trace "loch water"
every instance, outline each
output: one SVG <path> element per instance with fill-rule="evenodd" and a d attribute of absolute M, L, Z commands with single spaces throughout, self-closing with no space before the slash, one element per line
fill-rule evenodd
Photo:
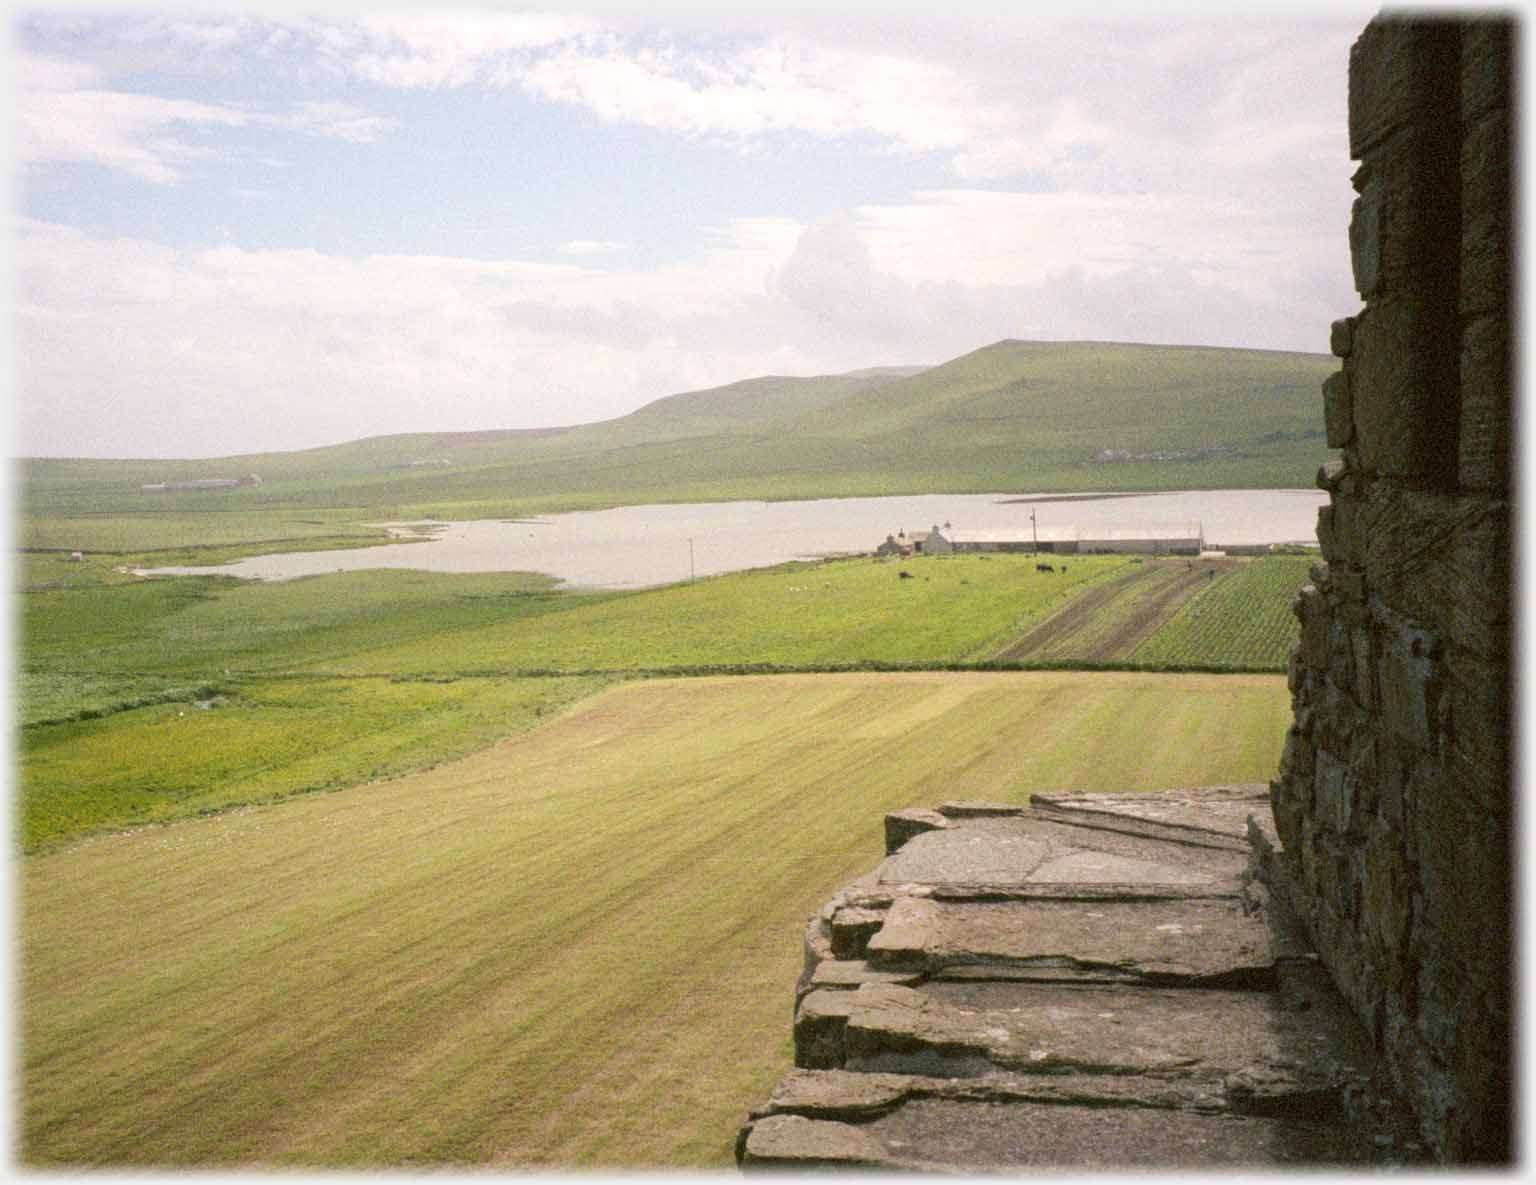
<path fill-rule="evenodd" d="M 872 552 L 888 535 L 949 525 L 958 530 L 1030 531 L 1032 510 L 1041 537 L 1123 530 L 1202 531 L 1208 546 L 1302 542 L 1314 544 L 1317 512 L 1328 496 L 1316 489 L 1171 492 L 1148 494 L 1039 494 L 929 495 L 774 502 L 749 501 L 633 506 L 524 519 L 389 525 L 397 535 L 428 534 L 428 541 L 390 543 L 359 549 L 265 555 L 215 567 L 171 567 L 145 570 L 150 574 L 217 574 L 269 580 L 285 580 L 337 571 L 401 568 L 446 572 L 535 571 L 555 576 L 573 587 L 637 588 L 826 555 Z"/>

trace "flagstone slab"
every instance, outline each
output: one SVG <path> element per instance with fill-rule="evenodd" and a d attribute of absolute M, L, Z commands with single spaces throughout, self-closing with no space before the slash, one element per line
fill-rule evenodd
<path fill-rule="evenodd" d="M 1116 830 L 1128 834 L 1195 845 L 1220 847 L 1244 852 L 1248 851 L 1247 827 L 1249 818 L 1257 818 L 1260 827 L 1273 827 L 1268 788 L 1262 783 L 1146 793 L 1109 794 L 1084 792 L 1032 796 L 1031 806 L 1035 814 L 1089 828 Z"/>
<path fill-rule="evenodd" d="M 1159 900 L 952 902 L 905 896 L 894 901 L 880 930 L 866 944 L 866 958 L 877 967 L 922 967 L 932 972 L 963 964 L 1047 964 L 1089 972 L 1103 970 L 1157 984 L 1259 983 L 1274 972 L 1264 919 L 1245 914 L 1239 901 L 1218 899 Z"/>
<path fill-rule="evenodd" d="M 1064 1073 L 1219 1079 L 1246 1070 L 1289 1070 L 1321 1085 L 1334 1085 L 1353 1069 L 1330 1056 L 1326 1035 L 1312 1032 L 1275 1008 L 1272 994 L 1259 992 L 1146 988 L 1138 985 L 982 984 L 931 983 L 918 988 L 870 984 L 850 993 L 837 993 L 843 1020 L 842 1068 L 860 1071 L 972 1078 L 999 1070 L 1035 1074 Z"/>

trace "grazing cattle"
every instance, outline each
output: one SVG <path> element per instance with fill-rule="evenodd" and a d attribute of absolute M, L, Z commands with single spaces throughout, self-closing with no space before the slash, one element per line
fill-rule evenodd
<path fill-rule="evenodd" d="M 913 579 L 912 575 L 908 571 L 902 570 L 899 573 L 899 579 Z"/>
<path fill-rule="evenodd" d="M 1055 570 L 1051 564 L 1045 563 L 1036 563 L 1036 570 L 1039 572 L 1054 572 Z"/>

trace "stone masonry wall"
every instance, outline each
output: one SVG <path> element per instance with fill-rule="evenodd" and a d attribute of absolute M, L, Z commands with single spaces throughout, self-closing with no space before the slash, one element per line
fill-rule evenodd
<path fill-rule="evenodd" d="M 1332 326 L 1332 348 L 1343 366 L 1323 387 L 1328 446 L 1343 450 L 1317 477 L 1331 496 L 1317 523 L 1324 558 L 1295 604 L 1303 635 L 1289 667 L 1295 717 L 1271 793 L 1284 861 L 1314 943 L 1415 1105 L 1428 1143 L 1445 1162 L 1505 1161 L 1511 1150 L 1511 633 L 1510 580 L 1512 436 L 1511 281 L 1514 24 L 1504 18 L 1456 18 L 1377 16 L 1354 43 L 1349 62 L 1349 138 L 1359 170 L 1349 234 L 1355 283 L 1366 307 Z"/>

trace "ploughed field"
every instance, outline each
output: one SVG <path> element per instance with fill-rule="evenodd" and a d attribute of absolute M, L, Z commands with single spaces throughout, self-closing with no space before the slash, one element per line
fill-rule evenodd
<path fill-rule="evenodd" d="M 979 671 L 809 674 L 645 680 L 608 688 L 541 717 L 534 728 L 432 769 L 324 794 L 88 839 L 20 861 L 18 1153 L 29 1165 L 726 1167 L 744 1107 L 765 1095 L 791 1062 L 788 1016 L 805 915 L 880 856 L 883 812 L 960 796 L 1022 802 L 1033 790 L 1115 790 L 1268 779 L 1289 718 L 1285 681 L 1275 675 Z M 192 711 L 214 720 L 229 707 Z"/>

